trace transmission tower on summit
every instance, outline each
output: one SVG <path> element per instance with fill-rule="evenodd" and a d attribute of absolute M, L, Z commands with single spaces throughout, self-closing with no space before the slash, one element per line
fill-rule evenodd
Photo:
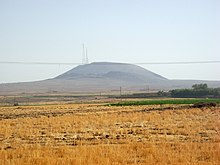
<path fill-rule="evenodd" d="M 88 64 L 89 62 L 88 55 L 88 51 L 84 44 L 81 46 L 83 46 L 83 50 L 82 59 L 82 64 Z"/>

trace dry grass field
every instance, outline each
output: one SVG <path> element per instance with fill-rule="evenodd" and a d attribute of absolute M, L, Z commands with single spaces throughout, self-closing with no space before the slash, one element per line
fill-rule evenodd
<path fill-rule="evenodd" d="M 106 106 L 99 104 L 61 104 L 59 105 L 0 107 L 0 164 L 24 165 L 25 164 L 66 164 L 87 165 L 98 164 L 102 165 L 119 164 L 185 164 L 211 164 L 220 164 L 220 107 L 206 108 L 180 108 L 153 110 L 152 108 L 160 107 L 160 105 L 136 106 Z"/>

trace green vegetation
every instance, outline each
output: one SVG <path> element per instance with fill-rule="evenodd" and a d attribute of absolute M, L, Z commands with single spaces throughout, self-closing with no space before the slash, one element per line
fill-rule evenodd
<path fill-rule="evenodd" d="M 215 98 L 220 97 L 220 88 L 208 88 L 207 84 L 194 84 L 192 87 L 192 89 L 175 89 L 170 91 L 171 97 L 178 98 L 193 98 L 206 97 L 210 97 Z"/>
<path fill-rule="evenodd" d="M 190 104 L 201 103 L 201 102 L 205 103 L 209 103 L 213 102 L 216 103 L 220 103 L 220 99 L 165 99 L 161 100 L 149 100 L 135 101 L 119 102 L 120 103 L 107 104 L 110 106 L 124 106 L 141 105 L 155 105 L 172 104 Z"/>

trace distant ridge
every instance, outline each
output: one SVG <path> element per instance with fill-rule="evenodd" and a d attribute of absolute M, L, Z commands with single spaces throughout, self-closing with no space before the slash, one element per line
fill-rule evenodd
<path fill-rule="evenodd" d="M 179 88 L 190 88 L 193 84 L 200 83 L 207 83 L 209 87 L 220 87 L 220 81 L 191 80 L 170 80 L 160 75 L 136 65 L 132 64 L 123 63 L 101 62 L 95 62 L 88 64 L 80 65 L 54 78 L 41 81 L 32 82 L 16 83 L 0 84 L 0 90 L 1 94 L 16 93 L 45 93 L 53 91 L 60 92 L 70 93 L 79 92 L 94 92 L 101 91 L 106 92 L 119 90 L 120 86 L 125 90 L 137 91 L 144 90 L 158 91 L 159 90 L 167 90 Z"/>

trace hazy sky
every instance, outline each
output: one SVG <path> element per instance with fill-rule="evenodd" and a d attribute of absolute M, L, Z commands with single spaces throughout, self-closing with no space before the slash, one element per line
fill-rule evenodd
<path fill-rule="evenodd" d="M 58 63 L 65 62 L 80 63 L 82 60 L 82 43 L 84 43 L 88 49 L 89 61 L 94 62 L 104 61 L 134 63 L 147 62 L 198 61 L 220 61 L 220 0 L 111 0 L 0 0 L 0 61 L 44 62 L 53 62 Z M 74 67 L 75 66 L 55 65 L 32 65 L 10 64 L 0 64 L 0 83 L 26 81 L 40 80 L 56 76 Z M 163 76 L 172 79 L 195 79 L 220 80 L 220 63 L 214 64 L 196 64 L 174 65 L 141 65 L 144 67 Z"/>

